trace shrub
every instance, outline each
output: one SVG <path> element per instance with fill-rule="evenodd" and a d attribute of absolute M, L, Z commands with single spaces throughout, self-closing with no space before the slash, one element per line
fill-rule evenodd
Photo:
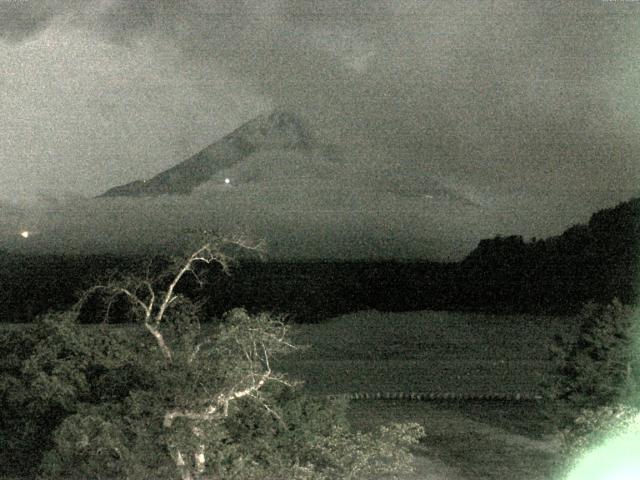
<path fill-rule="evenodd" d="M 585 305 L 576 319 L 580 325 L 576 337 L 556 337 L 551 349 L 557 377 L 549 386 L 550 394 L 555 398 L 577 408 L 595 407 L 609 404 L 622 397 L 635 396 L 640 382 L 640 360 L 634 348 L 634 343 L 640 330 L 632 309 L 615 300 L 609 306 L 591 303 Z"/>
<path fill-rule="evenodd" d="M 128 393 L 121 384 L 117 388 L 102 378 L 105 373 L 126 369 L 130 363 L 135 349 L 143 356 L 143 351 L 130 345 L 131 338 L 122 331 L 84 328 L 76 324 L 74 313 L 49 314 L 23 330 L 3 331 L 0 337 L 0 348 L 4 361 L 0 370 L 0 441 L 2 445 L 0 463 L 10 473 L 27 475 L 33 472 L 43 451 L 51 447 L 53 439 L 52 434 L 65 417 L 76 412 L 80 404 L 103 401 L 107 397 L 119 391 L 119 398 L 125 398 Z"/>
<path fill-rule="evenodd" d="M 86 327 L 73 322 L 72 315 L 46 319 L 24 333 L 33 337 L 34 332 L 46 329 L 50 343 L 43 336 L 24 363 L 21 403 L 13 405 L 14 411 L 24 407 L 26 412 L 39 412 L 37 418 L 56 418 L 39 429 L 41 450 L 31 453 L 41 458 L 41 477 L 54 479 L 114 478 L 187 478 L 178 468 L 170 453 L 172 445 L 179 445 L 183 452 L 196 452 L 203 445 L 208 453 L 206 473 L 221 478 L 284 478 L 317 479 L 360 478 L 365 472 L 394 473 L 409 471 L 410 447 L 422 434 L 421 427 L 415 425 L 393 426 L 372 434 L 351 432 L 346 417 L 346 400 L 314 399 L 303 394 L 298 386 L 275 382 L 260 392 L 260 398 L 246 397 L 235 403 L 226 417 L 222 416 L 214 422 L 176 419 L 170 429 L 163 427 L 163 417 L 178 401 L 186 408 L 195 408 L 194 389 L 185 384 L 204 379 L 202 372 L 189 372 L 184 365 L 161 372 L 149 367 L 162 359 L 160 354 L 153 360 L 153 342 L 147 342 L 147 349 L 140 349 L 146 338 L 141 331 L 133 335 L 132 329 Z M 248 327 L 237 325 L 238 317 L 252 318 L 240 309 L 227 317 L 216 336 L 220 346 Z M 29 388 L 34 378 L 42 382 L 43 388 Z M 89 353 L 88 345 L 110 346 Z M 230 374 L 236 375 L 241 366 L 229 367 Z M 194 427 L 202 430 L 199 436 L 192 435 Z M 219 358 L 219 367 L 230 362 Z M 114 357 L 103 355 L 105 351 L 113 352 Z M 209 382 L 209 388 L 216 388 L 215 382 Z M 221 374 L 213 376 L 221 383 Z"/>
<path fill-rule="evenodd" d="M 580 323 L 575 336 L 556 337 L 550 349 L 555 368 L 555 376 L 546 385 L 549 396 L 555 400 L 549 403 L 548 414 L 558 427 L 565 441 L 564 447 L 571 456 L 593 444 L 603 432 L 615 427 L 615 422 L 622 418 L 626 418 L 639 406 L 640 360 L 636 349 L 639 331 L 638 320 L 631 308 L 615 300 L 610 305 L 603 305 L 591 303 L 585 305 L 576 319 Z"/>
<path fill-rule="evenodd" d="M 624 431 L 638 421 L 640 413 L 640 409 L 636 408 L 624 403 L 615 403 L 610 406 L 599 407 L 594 409 L 582 409 L 574 419 L 572 425 L 563 431 L 564 439 L 563 445 L 565 449 L 565 458 L 577 458 L 601 443 L 604 437 L 612 433 Z"/>

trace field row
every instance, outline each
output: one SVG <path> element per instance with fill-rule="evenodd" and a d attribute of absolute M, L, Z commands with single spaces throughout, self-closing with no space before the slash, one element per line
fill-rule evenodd
<path fill-rule="evenodd" d="M 358 392 L 451 392 L 458 394 L 477 396 L 493 394 L 519 394 L 534 395 L 540 393 L 540 384 L 549 370 L 548 365 L 542 362 L 532 361 L 511 361 L 503 363 L 485 360 L 470 362 L 465 360 L 453 361 L 383 360 L 378 361 L 330 360 L 279 361 L 275 366 L 288 374 L 293 378 L 304 381 L 304 389 L 311 394 L 340 394 Z"/>
<path fill-rule="evenodd" d="M 366 311 L 334 318 L 320 324 L 297 326 L 293 331 L 294 342 L 309 347 L 276 362 L 278 367 L 292 376 L 305 382 L 305 389 L 311 394 L 331 394 L 393 392 L 441 393 L 448 392 L 458 395 L 478 396 L 503 394 L 510 395 L 535 395 L 541 392 L 540 384 L 552 374 L 548 348 L 555 333 L 569 333 L 576 327 L 568 318 L 556 317 L 491 316 L 470 313 L 429 311 L 400 313 L 385 313 L 374 311 Z"/>

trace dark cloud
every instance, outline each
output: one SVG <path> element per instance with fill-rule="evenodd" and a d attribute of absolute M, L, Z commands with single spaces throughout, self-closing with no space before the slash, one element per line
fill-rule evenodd
<path fill-rule="evenodd" d="M 325 142 L 339 144 L 348 167 L 339 172 L 355 186 L 374 170 L 400 184 L 404 175 L 406 189 L 424 188 L 420 176 L 443 179 L 501 214 L 485 232 L 517 230 L 536 235 L 555 233 L 593 211 L 637 193 L 640 176 L 640 72 L 640 4 L 636 2 L 430 2 L 422 0 L 369 1 L 345 0 L 187 0 L 181 1 L 98 0 L 82 2 L 1 2 L 0 7 L 2 35 L 17 52 L 21 41 L 51 32 L 85 39 L 85 45 L 51 42 L 51 57 L 26 59 L 43 80 L 30 90 L 17 90 L 14 112 L 21 137 L 6 149 L 23 163 L 49 155 L 61 166 L 41 168 L 50 183 L 64 184 L 66 172 L 84 171 L 93 180 L 66 181 L 96 195 L 114 185 L 157 173 L 192 154 L 266 108 L 277 106 L 301 113 Z M 328 232 L 340 230 L 340 222 L 358 231 L 386 231 L 374 218 L 359 224 L 351 207 L 334 219 L 322 216 L 315 198 L 308 201 L 307 216 L 316 210 Z M 380 193 L 397 212 L 396 228 L 407 230 L 430 227 L 426 217 L 412 218 L 411 198 L 389 199 L 379 181 Z M 273 222 L 286 231 L 298 220 L 272 213 Z M 26 112 L 33 110 L 35 119 L 56 118 L 24 129 Z M 58 78 L 48 74 L 56 62 L 65 63 Z M 61 138 L 59 151 L 50 146 L 51 138 Z M 27 167 L 11 164 L 18 177 Z M 81 90 L 86 99 L 72 97 Z M 228 210 L 239 216 L 240 207 Z M 68 91 L 55 90 L 68 83 Z"/>
<path fill-rule="evenodd" d="M 0 39 L 11 43 L 23 41 L 46 27 L 56 14 L 55 7 L 45 3 L 24 1 L 5 1 L 0 3 Z"/>
<path fill-rule="evenodd" d="M 459 179 L 496 186 L 545 182 L 551 188 L 562 189 L 567 182 L 591 183 L 593 188 L 610 189 L 623 177 L 627 188 L 639 179 L 636 132 L 640 123 L 632 111 L 622 115 L 617 106 L 622 78 L 631 65 L 640 42 L 639 14 L 629 8 L 616 9 L 603 4 L 558 2 L 453 4 L 417 2 L 281 2 L 280 7 L 267 13 L 250 8 L 228 21 L 233 27 L 220 31 L 214 19 L 218 13 L 200 5 L 199 16 L 177 39 L 192 62 L 217 61 L 277 104 L 301 112 L 326 134 L 339 142 L 366 144 L 410 163 L 419 163 Z M 607 161 L 609 171 L 604 175 L 599 164 Z"/>

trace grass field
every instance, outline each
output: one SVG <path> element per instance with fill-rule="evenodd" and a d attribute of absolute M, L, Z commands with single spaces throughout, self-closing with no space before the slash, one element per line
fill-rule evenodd
<path fill-rule="evenodd" d="M 540 381 L 551 374 L 546 347 L 556 333 L 576 331 L 570 318 L 552 317 L 497 316 L 450 312 L 434 312 L 384 313 L 369 311 L 334 318 L 325 323 L 299 326 L 293 331 L 295 342 L 309 347 L 280 361 L 279 368 L 305 381 L 305 389 L 314 395 L 353 392 L 423 392 L 444 391 L 468 394 L 505 393 L 540 393 Z M 554 427 L 546 418 L 543 404 L 538 402 L 463 401 L 414 401 L 367 400 L 351 402 L 349 412 L 353 427 L 368 430 L 389 422 L 415 421 L 425 426 L 426 437 L 416 450 L 417 458 L 415 480 L 451 480 L 510 479 L 531 480 L 556 479 L 561 460 L 558 455 L 558 442 Z"/>
<path fill-rule="evenodd" d="M 358 401 L 350 404 L 350 418 L 354 427 L 367 430 L 386 423 L 406 421 L 418 422 L 425 427 L 426 435 L 414 452 L 420 458 L 429 459 L 428 463 L 417 463 L 416 479 L 469 480 L 491 479 L 546 480 L 559 478 L 558 473 L 561 466 L 561 459 L 558 454 L 558 441 L 551 436 L 551 427 L 545 420 L 538 406 L 527 403 L 475 402 Z"/>
<path fill-rule="evenodd" d="M 321 394 L 355 392 L 455 392 L 466 394 L 511 393 L 537 393 L 544 377 L 550 374 L 547 347 L 555 333 L 571 332 L 574 327 L 569 318 L 555 317 L 496 316 L 453 312 L 433 312 L 385 313 L 366 311 L 334 318 L 324 323 L 297 326 L 293 332 L 294 342 L 308 348 L 279 361 L 278 366 L 292 375 L 305 381 L 305 387 L 310 393 Z"/>

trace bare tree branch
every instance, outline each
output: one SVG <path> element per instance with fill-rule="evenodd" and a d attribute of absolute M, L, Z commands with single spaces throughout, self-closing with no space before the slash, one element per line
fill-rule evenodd
<path fill-rule="evenodd" d="M 178 304 L 181 297 L 176 291 L 184 277 L 191 273 L 200 286 L 203 282 L 198 266 L 216 264 L 227 274 L 233 259 L 223 251 L 228 245 L 259 253 L 263 247 L 261 243 L 253 244 L 243 237 L 234 235 L 230 240 L 215 236 L 195 250 L 189 256 L 174 264 L 174 268 L 151 278 L 151 261 L 147 264 L 145 277 L 111 275 L 107 280 L 84 291 L 76 305 L 81 308 L 91 295 L 100 292 L 109 296 L 104 321 L 109 317 L 112 305 L 119 297 L 124 296 L 138 315 L 147 331 L 153 336 L 159 349 L 166 361 L 166 368 L 177 366 L 198 369 L 202 365 L 194 363 L 205 347 L 221 339 L 206 338 L 188 349 L 184 358 L 169 345 L 161 329 L 169 308 Z M 264 386 L 271 382 L 293 385 L 283 377 L 272 372 L 270 357 L 273 353 L 296 348 L 285 340 L 287 331 L 286 325 L 269 317 L 250 317 L 245 312 L 239 318 L 239 324 L 231 326 L 222 336 L 223 354 L 236 355 L 240 365 L 231 367 L 230 379 L 223 376 L 223 386 L 216 392 L 209 393 L 205 385 L 200 385 L 205 398 L 188 398 L 188 406 L 166 410 L 162 423 L 165 428 L 171 428 L 176 419 L 181 418 L 197 422 L 215 422 L 229 415 L 230 405 L 243 398 L 253 398 L 287 429 L 281 415 L 264 400 Z M 192 480 L 203 476 L 206 466 L 204 433 L 196 423 L 190 429 L 197 440 L 196 447 L 188 447 L 187 451 L 176 445 L 170 447 L 171 456 L 183 480 Z M 167 285 L 163 289 L 156 285 Z"/>
<path fill-rule="evenodd" d="M 105 315 L 105 323 L 110 313 L 112 304 L 119 295 L 124 295 L 142 314 L 144 326 L 154 337 L 163 355 L 170 363 L 173 357 L 171 349 L 165 340 L 159 328 L 168 308 L 180 297 L 174 292 L 182 279 L 187 273 L 193 274 L 197 282 L 202 285 L 202 280 L 194 269 L 197 263 L 207 264 L 216 263 L 220 265 L 224 271 L 228 272 L 231 259 L 222 251 L 226 245 L 235 245 L 248 250 L 259 251 L 261 244 L 253 244 L 240 235 L 227 240 L 216 236 L 204 244 L 183 261 L 164 292 L 157 292 L 150 279 L 151 262 L 146 265 L 146 276 L 142 279 L 131 276 L 126 276 L 117 280 L 114 273 L 110 275 L 106 283 L 95 285 L 82 293 L 75 307 L 79 310 L 92 294 L 98 292 L 103 292 L 110 296 Z M 191 354 L 190 361 L 196 358 L 202 344 Z M 154 312 L 158 295 L 160 299 L 158 309 Z M 140 295 L 141 288 L 146 289 L 146 295 Z M 163 278 L 161 273 L 157 279 Z"/>
<path fill-rule="evenodd" d="M 161 332 L 152 325 L 145 321 L 144 324 L 145 328 L 152 334 L 156 341 L 163 355 L 168 362 L 171 363 L 173 359 L 172 351 L 171 350 L 165 341 L 163 336 Z"/>
<path fill-rule="evenodd" d="M 208 338 L 203 341 L 197 344 L 189 357 L 188 362 L 189 363 L 193 363 L 197 357 L 202 347 L 213 342 L 213 339 L 209 338 Z"/>
<path fill-rule="evenodd" d="M 166 412 L 163 423 L 165 428 L 170 428 L 176 418 L 184 418 L 192 420 L 205 421 L 210 421 L 228 416 L 229 405 L 234 401 L 249 396 L 255 397 L 255 394 L 261 390 L 269 381 L 276 381 L 288 385 L 292 385 L 280 377 L 274 375 L 270 368 L 262 373 L 262 374 L 257 382 L 253 381 L 251 385 L 239 390 L 233 390 L 226 394 L 221 394 L 206 408 L 202 411 L 184 410 L 174 410 Z"/>

